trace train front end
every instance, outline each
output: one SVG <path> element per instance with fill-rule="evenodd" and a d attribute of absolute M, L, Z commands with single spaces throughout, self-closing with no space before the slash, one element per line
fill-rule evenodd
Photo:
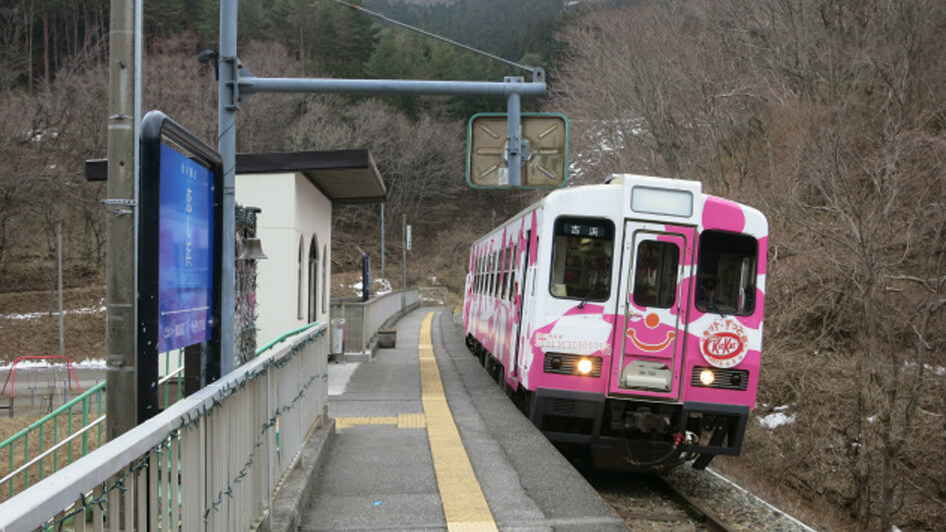
<path fill-rule="evenodd" d="M 665 470 L 691 458 L 695 468 L 704 468 L 715 455 L 739 455 L 750 410 L 754 408 L 760 368 L 768 222 L 758 210 L 702 193 L 698 182 L 627 175 L 619 177 L 607 197 L 600 194 L 604 187 L 589 187 L 589 193 L 547 199 L 545 236 L 551 244 L 549 264 L 539 268 L 538 279 L 548 279 L 548 290 L 537 281 L 534 315 L 526 317 L 535 327 L 526 327 L 531 356 L 523 361 L 523 382 L 531 394 L 530 417 L 563 451 L 586 450 L 596 467 L 606 469 Z"/>

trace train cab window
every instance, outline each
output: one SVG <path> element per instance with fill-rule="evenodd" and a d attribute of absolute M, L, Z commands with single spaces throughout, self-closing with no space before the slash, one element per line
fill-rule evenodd
<path fill-rule="evenodd" d="M 751 236 L 711 230 L 703 233 L 700 237 L 697 277 L 698 284 L 695 304 L 699 311 L 736 315 L 751 315 L 754 311 L 754 305 L 757 271 L 758 241 Z"/>
<path fill-rule="evenodd" d="M 604 219 L 572 218 L 560 218 L 555 221 L 552 255 L 552 269 L 550 283 L 550 291 L 552 295 L 561 298 L 579 299 L 583 301 L 607 301 L 611 293 L 612 261 L 614 246 L 614 226 L 611 221 Z"/>
<path fill-rule="evenodd" d="M 646 240 L 640 243 L 637 250 L 636 266 L 634 278 L 633 299 L 635 304 L 644 307 L 671 308 L 676 299 L 678 268 L 680 249 L 676 243 Z"/>

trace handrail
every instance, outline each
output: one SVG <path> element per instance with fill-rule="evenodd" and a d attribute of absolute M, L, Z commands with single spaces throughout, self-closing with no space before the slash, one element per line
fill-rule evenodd
<path fill-rule="evenodd" d="M 16 470 L 11 472 L 0 480 L 0 485 L 14 478 L 18 475 L 26 470 L 33 465 L 42 460 L 62 447 L 75 439 L 105 420 L 106 416 L 103 415 L 80 429 L 55 445 L 21 466 Z"/>
<path fill-rule="evenodd" d="M 43 424 L 64 413 L 72 407 L 97 391 L 104 389 L 107 381 L 102 381 L 50 413 L 0 443 L 0 450 L 4 447 L 25 434 L 37 428 Z"/>
<path fill-rule="evenodd" d="M 184 371 L 185 367 L 181 366 L 166 375 L 166 376 L 159 378 L 158 385 L 160 385 L 172 380 L 176 376 Z"/>
<path fill-rule="evenodd" d="M 86 400 L 99 391 L 105 391 L 107 381 L 102 381 L 56 409 L 0 443 L 0 452 L 5 452 L 5 448 L 12 447 L 14 443 L 37 429 L 42 430 L 43 425 L 54 420 L 61 415 L 71 413 L 72 407 Z M 31 459 L 3 478 L 0 485 L 8 481 L 29 468 L 62 447 L 61 443 L 74 441 L 75 437 L 83 434 L 90 428 L 96 425 L 107 417 L 107 412 L 99 418 L 69 435 L 61 442 L 54 442 L 54 447 Z M 255 356 L 259 356 L 277 344 L 284 341 L 288 338 L 325 323 L 316 321 L 286 332 L 257 350 Z M 180 366 L 158 381 L 159 385 L 171 380 L 184 371 L 184 367 Z M 82 455 L 87 454 L 84 449 Z M 11 469 L 13 464 L 11 455 Z"/>
<path fill-rule="evenodd" d="M 255 356 L 258 356 L 275 345 L 285 340 L 289 337 L 295 335 L 318 325 L 322 325 L 324 322 L 315 321 L 288 332 L 287 332 L 266 344 L 255 352 Z"/>
<path fill-rule="evenodd" d="M 170 523 L 185 530 L 198 529 L 227 530 L 244 527 L 268 507 L 277 483 L 290 467 L 290 458 L 301 450 L 308 427 L 318 422 L 327 409 L 327 325 L 320 323 L 301 328 L 302 334 L 238 368 L 104 445 L 59 473 L 0 504 L 0 530 L 31 529 L 40 526 L 61 524 L 74 517 L 83 520 L 92 511 L 94 523 L 102 523 L 103 511 L 116 518 L 123 510 L 128 528 L 147 528 L 147 522 Z M 216 452 L 221 441 L 228 441 L 234 455 L 222 461 L 223 466 L 207 474 L 197 465 L 220 459 Z M 261 407 L 255 418 L 243 406 L 246 400 Z M 275 430 L 283 417 L 283 432 L 277 445 Z M 245 503 L 225 503 L 228 497 Z M 296 356 L 303 353 L 325 356 Z M 235 470 L 244 459 L 242 470 Z M 177 467 L 178 474 L 167 474 Z M 166 473 L 147 474 L 155 470 Z"/>

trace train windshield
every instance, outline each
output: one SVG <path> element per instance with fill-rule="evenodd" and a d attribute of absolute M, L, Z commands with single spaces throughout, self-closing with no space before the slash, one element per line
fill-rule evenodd
<path fill-rule="evenodd" d="M 751 315 L 754 310 L 757 269 L 758 244 L 756 239 L 746 235 L 707 230 L 700 237 L 698 265 L 697 269 L 698 287 L 696 299 L 696 306 L 699 311 L 736 315 Z"/>
<path fill-rule="evenodd" d="M 585 301 L 606 301 L 611 296 L 612 261 L 614 246 L 614 224 L 606 219 L 576 218 L 560 218 L 555 221 L 552 257 L 552 269 L 550 283 L 550 291 L 555 297 L 578 299 Z"/>

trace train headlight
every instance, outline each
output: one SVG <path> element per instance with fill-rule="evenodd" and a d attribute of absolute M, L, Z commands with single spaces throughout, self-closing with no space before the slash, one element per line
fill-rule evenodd
<path fill-rule="evenodd" d="M 558 353 L 546 353 L 543 369 L 545 373 L 596 378 L 601 376 L 603 365 L 603 361 L 601 357 L 582 355 Z"/>
<path fill-rule="evenodd" d="M 577 368 L 578 372 L 583 375 L 587 375 L 592 371 L 593 367 L 593 363 L 590 359 L 584 358 L 578 361 Z"/>
<path fill-rule="evenodd" d="M 700 373 L 700 379 L 701 383 L 705 386 L 711 386 L 715 380 L 715 376 L 712 370 L 708 369 L 703 369 Z"/>
<path fill-rule="evenodd" d="M 749 372 L 746 370 L 727 368 L 714 368 L 698 366 L 693 368 L 690 384 L 692 386 L 713 388 L 726 390 L 741 391 L 747 391 L 749 384 Z"/>

